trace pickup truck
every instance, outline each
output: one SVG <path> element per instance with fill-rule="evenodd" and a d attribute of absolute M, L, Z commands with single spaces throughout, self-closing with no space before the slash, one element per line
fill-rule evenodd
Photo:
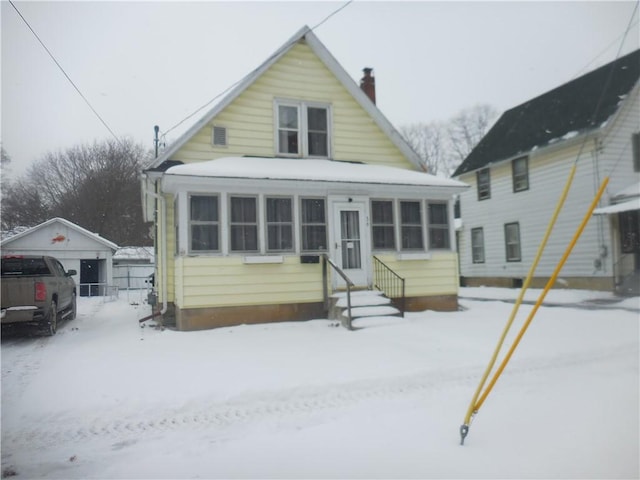
<path fill-rule="evenodd" d="M 66 319 L 74 319 L 76 315 L 76 285 L 71 276 L 78 274 L 76 270 L 65 271 L 64 267 L 56 258 L 48 256 L 22 255 L 6 255 L 1 257 L 1 307 L 0 312 L 2 326 L 23 324 L 35 326 L 39 329 L 43 328 L 45 333 L 50 336 L 56 333 L 59 321 Z"/>

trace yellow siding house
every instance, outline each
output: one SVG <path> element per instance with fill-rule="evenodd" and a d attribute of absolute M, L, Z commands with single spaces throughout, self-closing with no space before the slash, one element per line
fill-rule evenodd
<path fill-rule="evenodd" d="M 146 219 L 155 221 L 158 308 L 168 324 L 173 318 L 180 331 L 250 323 L 326 318 L 325 292 L 344 289 L 347 284 L 360 289 L 384 288 L 374 272 L 382 262 L 405 281 L 406 310 L 457 309 L 458 263 L 454 239 L 452 197 L 466 188 L 466 184 L 421 172 L 416 154 L 375 106 L 375 83 L 368 68 L 359 88 L 308 27 L 304 27 L 244 80 L 143 171 L 142 184 Z"/>

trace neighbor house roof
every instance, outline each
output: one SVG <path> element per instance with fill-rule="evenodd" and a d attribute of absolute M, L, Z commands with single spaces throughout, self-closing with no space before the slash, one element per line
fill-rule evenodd
<path fill-rule="evenodd" d="M 308 26 L 304 26 L 263 63 L 240 81 L 226 96 L 174 142 L 160 155 L 149 164 L 145 170 L 165 171 L 163 167 L 157 168 L 169 159 L 191 138 L 229 105 L 267 70 L 281 58 L 299 42 L 304 39 L 311 49 L 367 113 L 372 117 L 375 122 L 401 152 L 416 166 L 420 166 L 420 160 L 417 154 L 369 98 L 359 87 Z"/>
<path fill-rule="evenodd" d="M 179 176 L 248 179 L 304 181 L 348 183 L 434 187 L 455 187 L 463 190 L 469 186 L 459 181 L 422 172 L 380 165 L 319 159 L 300 159 L 249 157 L 225 157 L 214 160 L 174 166 L 166 171 L 165 178 Z"/>
<path fill-rule="evenodd" d="M 40 224 L 23 231 L 1 242 L 3 247 L 21 238 L 29 235 L 36 231 L 46 227 L 55 223 L 59 223 L 105 246 L 114 251 L 118 249 L 118 245 L 106 239 L 95 233 L 93 233 L 65 219 L 57 217 L 54 217 Z"/>
<path fill-rule="evenodd" d="M 622 102 L 638 82 L 640 75 L 640 50 L 637 50 L 610 63 L 505 112 L 452 175 L 456 176 L 483 168 L 492 163 L 500 162 L 545 146 L 589 132 L 604 126 L 610 117 L 616 113 Z"/>

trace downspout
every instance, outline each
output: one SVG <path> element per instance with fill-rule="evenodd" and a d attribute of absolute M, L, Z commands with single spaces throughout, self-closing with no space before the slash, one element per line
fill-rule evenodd
<path fill-rule="evenodd" d="M 167 262 L 167 252 L 166 245 L 163 244 L 161 256 L 162 272 L 162 278 L 161 282 L 163 294 L 162 308 L 159 314 L 164 315 L 168 309 L 168 303 L 167 299 L 168 295 L 167 288 L 168 281 Z M 162 226 L 162 237 L 166 243 L 166 199 L 160 194 L 148 190 L 146 180 L 149 178 L 144 174 L 145 179 L 143 192 L 144 196 L 150 196 L 160 203 L 160 211 L 163 219 Z M 154 222 L 156 226 L 159 217 L 158 212 L 156 208 Z M 157 191 L 157 180 L 155 180 L 154 185 Z M 158 241 L 156 237 L 156 242 Z"/>

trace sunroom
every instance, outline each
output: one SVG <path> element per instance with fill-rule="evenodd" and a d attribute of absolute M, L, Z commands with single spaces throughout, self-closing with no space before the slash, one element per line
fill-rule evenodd
<path fill-rule="evenodd" d="M 374 279 L 373 262 L 376 257 L 412 278 L 406 294 L 419 309 L 428 296 L 457 295 L 457 261 L 453 223 L 452 196 L 467 187 L 464 183 L 419 172 L 386 166 L 327 160 L 242 157 L 227 157 L 205 162 L 173 166 L 163 174 L 161 186 L 164 193 L 173 195 L 173 222 L 175 238 L 174 293 L 177 321 L 196 314 L 195 309 L 223 307 L 228 316 L 230 307 L 253 306 L 251 317 L 266 315 L 266 321 L 321 315 L 322 300 L 321 255 L 326 254 L 357 288 L 372 288 Z M 330 281 L 333 289 L 344 288 L 345 280 L 334 272 Z M 436 268 L 430 270 L 428 262 L 434 263 Z"/>

